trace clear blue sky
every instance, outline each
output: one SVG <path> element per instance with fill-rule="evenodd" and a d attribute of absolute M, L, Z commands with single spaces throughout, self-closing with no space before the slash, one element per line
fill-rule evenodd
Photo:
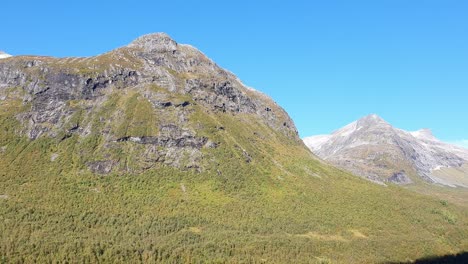
<path fill-rule="evenodd" d="M 33 1 L 7 0 L 0 3 L 1 15 L 0 49 L 12 54 L 33 54 L 59 56 L 86 56 L 98 54 L 126 44 L 140 35 L 153 32 L 166 32 L 179 42 L 193 44 L 222 66 L 237 74 L 245 83 L 268 94 L 287 110 L 294 120 L 302 136 L 328 133 L 364 115 L 376 113 L 397 127 L 409 130 L 429 128 L 441 139 L 454 142 L 468 139 L 468 0 L 432 0 L 306 1 L 180 1 L 89 1 Z"/>

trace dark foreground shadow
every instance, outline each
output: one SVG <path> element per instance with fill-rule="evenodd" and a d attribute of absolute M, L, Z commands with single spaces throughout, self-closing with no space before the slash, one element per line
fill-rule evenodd
<path fill-rule="evenodd" d="M 436 256 L 428 257 L 417 260 L 413 262 L 407 262 L 387 263 L 388 264 L 398 264 L 396 263 L 405 264 L 403 263 L 427 264 L 468 264 L 468 252 L 463 252 L 454 255 Z"/>

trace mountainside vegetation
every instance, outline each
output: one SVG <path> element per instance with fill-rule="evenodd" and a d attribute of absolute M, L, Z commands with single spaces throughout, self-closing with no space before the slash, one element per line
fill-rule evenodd
<path fill-rule="evenodd" d="M 404 262 L 430 256 L 453 254 L 468 250 L 468 210 L 450 202 L 411 192 L 392 184 L 384 186 L 374 184 L 319 161 L 299 139 L 293 123 L 285 112 L 265 95 L 245 87 L 231 74 L 221 69 L 194 48 L 178 44 L 162 33 L 143 37 L 126 47 L 92 58 L 73 58 L 14 57 L 0 60 L 0 263 L 58 262 L 103 263 L 353 263 Z"/>

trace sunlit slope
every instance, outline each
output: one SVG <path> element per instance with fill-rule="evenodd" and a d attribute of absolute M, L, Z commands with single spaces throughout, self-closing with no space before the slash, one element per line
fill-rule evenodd
<path fill-rule="evenodd" d="M 287 114 L 269 99 L 257 92 L 244 88 L 229 75 L 215 75 L 210 71 L 199 72 L 173 67 L 157 73 L 161 66 L 148 70 L 135 47 L 130 46 L 131 54 L 119 63 L 125 73 L 136 71 L 125 78 L 114 78 L 112 84 L 103 84 L 118 67 L 112 60 L 113 53 L 96 59 L 94 68 L 86 66 L 92 60 L 35 58 L 36 66 L 29 67 L 24 82 L 9 86 L 11 75 L 1 74 L 0 132 L 0 258 L 5 263 L 30 262 L 89 262 L 242 263 L 298 263 L 323 262 L 356 263 L 411 260 L 427 256 L 460 252 L 468 249 L 468 211 L 447 202 L 412 193 L 394 186 L 385 187 L 371 183 L 319 162 L 300 141 Z M 55 71 L 76 76 L 76 84 L 99 81 L 102 85 L 80 91 L 66 84 L 53 86 L 56 81 L 49 73 Z M 188 52 L 185 47 L 168 50 L 166 44 L 154 51 L 165 59 L 145 58 L 156 63 L 168 63 L 179 52 Z M 9 73 L 22 70 L 18 65 L 30 62 L 31 58 L 14 57 L 4 60 Z M 37 91 L 28 80 L 44 81 L 46 85 Z M 186 65 L 214 66 L 199 59 Z M 165 38 L 152 36 L 160 43 L 173 43 Z M 62 108 L 47 109 L 49 101 Z M 42 72 L 41 67 L 49 69 L 47 74 L 37 74 Z M 229 79 L 232 84 L 217 86 Z M 129 76 L 139 76 L 134 83 Z"/>

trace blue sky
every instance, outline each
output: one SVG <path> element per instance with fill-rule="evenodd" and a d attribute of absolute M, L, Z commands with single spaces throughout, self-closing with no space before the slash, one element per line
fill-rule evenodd
<path fill-rule="evenodd" d="M 431 128 L 436 136 L 444 140 L 461 144 L 468 138 L 468 0 L 438 0 L 320 1 L 182 1 L 178 0 L 168 1 L 35 1 L 7 0 L 2 2 L 0 49 L 12 54 L 34 54 L 58 56 L 86 56 L 98 54 L 126 44 L 140 35 L 153 32 L 166 32 L 179 42 L 193 44 L 222 66 L 237 74 L 246 84 L 266 93 L 287 110 L 294 120 L 302 136 L 328 133 L 367 114 L 376 113 L 397 127 L 409 130 Z"/>

